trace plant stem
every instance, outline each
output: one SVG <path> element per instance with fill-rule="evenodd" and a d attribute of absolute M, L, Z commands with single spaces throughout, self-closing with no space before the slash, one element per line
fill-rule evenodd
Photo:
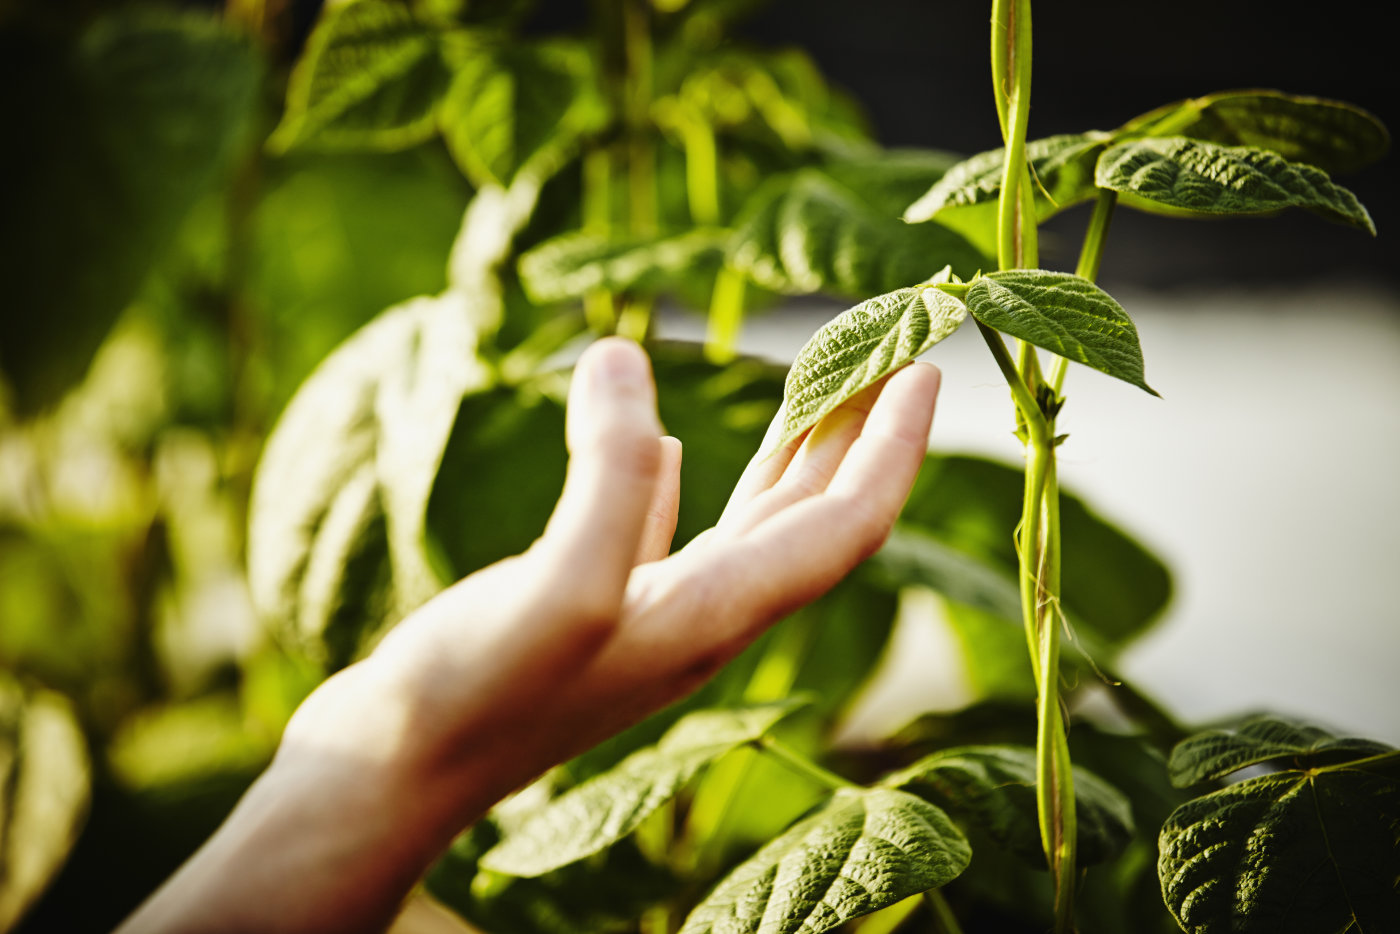
<path fill-rule="evenodd" d="M 1060 579 L 1060 518 L 1056 461 L 1053 439 L 1049 441 L 1044 494 L 1044 548 L 1038 574 L 1037 615 L 1041 659 L 1039 668 L 1042 673 L 1038 687 L 1037 785 L 1042 833 L 1054 882 L 1056 931 L 1072 931 L 1073 892 L 1077 850 L 1077 820 L 1070 758 L 1058 691 L 1061 619 L 1058 598 Z M 1050 831 L 1048 841 L 1044 837 L 1047 827 Z"/>
<path fill-rule="evenodd" d="M 610 232 L 612 225 L 611 191 L 615 156 L 612 147 L 602 146 L 589 151 L 583 158 L 583 188 L 582 197 L 583 231 L 605 237 Z M 588 291 L 584 298 L 585 317 L 590 330 L 599 335 L 611 334 L 616 326 L 615 303 L 613 294 L 607 288 Z"/>
<path fill-rule="evenodd" d="M 1108 230 L 1112 220 L 1117 200 L 1117 192 L 1107 189 L 1100 189 L 1081 250 L 1075 274 L 1091 281 L 1095 280 L 1099 272 Z"/>
<path fill-rule="evenodd" d="M 717 274 L 713 287 L 707 325 L 705 356 L 714 363 L 726 363 L 734 358 L 744 315 L 744 303 L 746 291 L 746 281 L 742 274 L 725 264 Z"/>
<path fill-rule="evenodd" d="M 940 934 L 963 934 L 962 929 L 946 900 L 939 889 L 931 889 L 923 893 L 933 913 L 935 922 L 934 929 Z"/>
<path fill-rule="evenodd" d="M 1072 777 L 1059 695 L 1059 513 L 1055 458 L 1054 422 L 1059 384 L 1064 379 L 1060 361 L 1046 388 L 1035 349 L 1025 342 L 1019 343 L 1014 374 L 1000 336 L 984 334 L 1012 389 L 1027 450 L 1023 509 L 1018 539 L 1019 579 L 1023 621 L 1037 689 L 1037 806 L 1042 842 L 1054 885 L 1055 932 L 1069 934 L 1073 929 L 1073 893 L 1077 837 Z M 1038 262 L 1035 205 L 1025 153 L 1030 99 L 1031 61 L 1031 0 L 993 0 L 992 35 L 993 75 L 998 114 L 1005 144 L 1005 156 L 998 210 L 998 264 L 1001 269 L 1034 267 Z M 1102 233 L 1112 206 L 1106 204 L 1102 221 L 1090 230 Z M 1043 399 L 1046 389 L 1053 390 L 1053 400 Z M 1102 252 L 1101 241 L 1090 252 Z"/>
<path fill-rule="evenodd" d="M 1037 264 L 1036 229 L 1033 196 L 1025 154 L 1030 100 L 1031 63 L 1031 21 L 1030 0 L 993 0 L 993 20 L 992 41 L 994 80 L 999 118 L 1006 147 L 998 219 L 998 264 L 1001 269 L 1026 268 Z"/>
<path fill-rule="evenodd" d="M 832 790 L 860 787 L 854 783 L 821 766 L 770 736 L 765 736 L 751 745 L 768 754 L 794 771 Z"/>
<path fill-rule="evenodd" d="M 1024 423 L 1043 423 L 1043 416 L 1030 391 L 1015 364 L 1011 359 L 999 333 L 980 321 L 976 321 L 977 326 L 1010 387 L 1017 409 Z"/>

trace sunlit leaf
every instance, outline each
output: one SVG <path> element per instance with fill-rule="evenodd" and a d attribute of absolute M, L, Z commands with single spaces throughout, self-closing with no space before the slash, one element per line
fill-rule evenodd
<path fill-rule="evenodd" d="M 983 324 L 1130 383 L 1156 395 L 1144 380 L 1142 356 L 1135 327 L 1118 302 L 1089 280 L 1069 274 L 1039 270 L 1011 270 L 993 273 L 974 282 L 964 298 L 969 312 Z"/>
<path fill-rule="evenodd" d="M 1021 468 L 976 457 L 943 455 L 927 457 L 887 548 L 874 558 L 875 569 L 902 583 L 933 587 L 949 598 L 1011 623 L 1009 641 L 1022 649 L 1012 657 L 1018 673 L 1024 666 L 1024 638 L 1020 629 L 1018 562 L 1012 533 L 1020 519 L 1024 482 Z M 1062 607 L 1080 639 L 1110 651 L 1141 635 L 1165 607 L 1171 595 L 1171 579 L 1165 565 L 1132 536 L 1096 512 L 1071 491 L 1061 491 L 1063 553 Z M 992 659 L 976 657 L 974 679 L 985 676 Z M 968 620 L 969 632 L 978 622 Z"/>
<path fill-rule="evenodd" d="M 585 45 L 560 40 L 534 43 L 472 44 L 464 50 L 439 118 L 448 147 L 464 172 L 474 183 L 508 185 L 524 167 L 543 179 L 558 170 L 582 137 L 601 129 L 608 120 L 608 110 L 599 92 L 593 59 Z"/>
<path fill-rule="evenodd" d="M 427 598 L 439 587 L 422 543 L 424 516 L 429 493 L 463 394 L 486 384 L 487 372 L 475 357 L 475 332 L 463 297 L 451 292 L 439 299 L 418 299 L 384 313 L 334 352 L 299 390 L 271 434 L 257 471 L 250 507 L 249 584 L 257 611 L 302 649 L 335 667 L 349 662 L 381 626 Z"/>
<path fill-rule="evenodd" d="M 508 876 L 482 868 L 479 859 L 503 838 L 504 827 L 490 814 L 460 836 L 424 878 L 425 886 L 431 895 L 473 925 L 473 930 L 505 934 L 616 934 L 635 929 L 636 921 L 649 907 L 676 894 L 681 884 L 669 871 L 648 861 L 630 839 L 621 841 L 588 860 L 579 861 L 542 876 L 530 878 Z"/>
<path fill-rule="evenodd" d="M 1166 905 L 1188 934 L 1310 934 L 1320 931 L 1400 931 L 1400 779 L 1359 767 L 1332 767 L 1308 771 L 1283 771 L 1249 779 L 1184 804 L 1170 816 L 1160 832 L 1158 872 Z"/>
<path fill-rule="evenodd" d="M 702 710 L 684 716 L 665 734 L 657 745 L 637 751 L 609 770 L 564 793 L 531 816 L 481 859 L 483 867 L 514 876 L 535 877 L 591 855 L 634 832 L 646 817 L 677 794 L 700 770 L 742 745 L 757 740 L 799 704 L 788 702 L 747 708 Z"/>
<path fill-rule="evenodd" d="M 920 354 L 958 329 L 967 314 L 962 303 L 931 286 L 918 286 L 874 297 L 848 310 L 821 328 L 799 352 L 788 375 L 785 391 L 786 404 L 782 440 L 789 440 L 808 430 L 847 399 L 915 359 Z"/>
<path fill-rule="evenodd" d="M 336 148 L 399 149 L 430 139 L 435 131 L 435 114 L 448 86 L 450 72 L 442 57 L 441 36 L 436 28 L 418 21 L 407 5 L 389 0 L 357 0 L 327 6 L 291 76 L 284 117 L 270 143 L 281 151 L 296 145 Z"/>
<path fill-rule="evenodd" d="M 910 228 L 857 192 L 818 169 L 805 169 L 793 175 L 773 179 L 752 196 L 739 217 L 728 250 L 728 263 L 765 288 L 792 294 L 827 292 L 854 297 L 889 291 L 921 282 L 942 265 L 951 265 L 957 274 L 970 276 L 985 264 L 984 257 L 961 236 L 937 224 Z"/>
<path fill-rule="evenodd" d="M 1032 172 L 1038 219 L 1043 221 L 1059 211 L 1092 198 L 1095 194 L 1094 165 L 1111 138 L 1109 134 L 1092 131 L 1086 133 L 1060 135 L 1029 141 L 1026 146 L 1026 157 Z M 972 206 L 996 200 L 999 196 L 1005 164 L 1005 149 L 995 149 L 975 155 L 953 167 L 904 212 L 904 219 L 912 223 L 929 221 L 946 209 Z"/>
<path fill-rule="evenodd" d="M 614 238 L 582 232 L 561 235 L 534 247 L 519 258 L 521 280 L 532 299 L 541 303 L 577 298 L 594 289 L 650 291 L 665 287 L 669 281 L 698 265 L 716 262 L 721 257 L 725 234 L 721 231 L 700 228 L 680 234 L 647 238 Z"/>
<path fill-rule="evenodd" d="M 1321 762 L 1333 762 L 1360 759 L 1393 751 L 1392 747 L 1373 741 L 1352 737 L 1339 738 L 1320 728 L 1272 716 L 1257 716 L 1228 727 L 1196 733 L 1179 743 L 1172 751 L 1169 768 L 1173 784 L 1179 787 L 1188 787 L 1210 779 L 1218 779 L 1247 766 L 1279 760 L 1298 766 Z"/>
<path fill-rule="evenodd" d="M 103 338 L 171 243 L 193 205 L 227 173 L 250 139 L 262 71 L 253 49 L 205 16 L 126 8 L 98 17 L 69 44 L 10 28 L 0 35 L 0 57 L 20 79 L 0 85 L 0 125 L 4 125 L 8 144 L 0 148 L 0 175 L 10 180 L 0 215 L 0 276 L 6 288 L 6 312 L 0 315 L 0 368 L 12 386 L 16 408 L 28 412 L 50 404 L 81 378 Z"/>
<path fill-rule="evenodd" d="M 82 827 L 89 801 L 89 765 L 86 745 L 70 706 L 62 696 L 46 691 L 27 690 L 0 670 L 0 930 L 7 930 L 43 891 L 62 866 Z"/>
<path fill-rule="evenodd" d="M 1307 164 L 1291 162 L 1271 151 L 1250 147 L 1229 147 L 1178 137 L 1140 139 L 1119 144 L 1105 151 L 1098 163 L 1095 182 L 1101 187 L 1118 191 L 1123 203 L 1149 210 L 1160 210 L 1170 213 L 1214 215 L 1269 215 L 1290 207 L 1302 208 L 1326 218 L 1375 233 L 1375 227 L 1367 211 L 1350 191 L 1333 183 L 1323 171 Z"/>
<path fill-rule="evenodd" d="M 688 917 L 680 934 L 817 934 L 952 880 L 966 867 L 972 854 L 963 835 L 940 809 L 908 793 L 885 789 L 839 790 L 824 808 L 789 829 L 728 875 Z"/>
<path fill-rule="evenodd" d="M 978 825 L 1000 844 L 1030 863 L 1043 867 L 1045 861 L 1040 839 L 1036 798 L 1036 753 L 1031 746 L 966 746 L 940 750 L 881 780 L 883 785 L 915 793 Z M 1079 864 L 1092 865 L 1117 855 L 1132 838 L 1134 827 L 1130 803 L 1118 790 L 1086 770 L 1076 767 L 1074 773 Z"/>
<path fill-rule="evenodd" d="M 1228 146 L 1248 146 L 1272 150 L 1290 161 L 1307 163 L 1330 173 L 1351 173 L 1379 160 L 1390 149 L 1389 133 L 1376 117 L 1355 105 L 1335 100 L 1286 94 L 1278 91 L 1251 89 L 1219 92 L 1196 98 L 1173 102 L 1133 119 L 1117 131 L 1115 136 L 1182 136 Z"/>

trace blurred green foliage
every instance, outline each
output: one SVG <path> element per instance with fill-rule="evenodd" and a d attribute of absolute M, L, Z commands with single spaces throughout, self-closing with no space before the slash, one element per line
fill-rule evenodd
<path fill-rule="evenodd" d="M 944 153 L 881 150 L 853 104 L 799 50 L 749 50 L 723 37 L 748 0 L 597 4 L 592 34 L 522 38 L 529 3 L 361 0 L 329 8 L 298 58 L 289 5 L 237 0 L 217 14 L 99 1 L 62 12 L 36 0 L 0 6 L 0 122 L 20 145 L 0 147 L 0 177 L 14 180 L 0 222 L 0 578 L 1 930 L 49 887 L 22 930 L 90 930 L 112 926 L 208 835 L 270 756 L 290 711 L 326 674 L 366 652 L 386 627 L 447 582 L 528 545 L 550 511 L 563 472 L 562 401 L 569 349 L 591 334 L 620 330 L 649 340 L 664 424 L 686 442 L 679 545 L 712 523 L 782 398 L 782 369 L 734 353 L 738 325 L 781 293 L 863 295 L 919 280 L 950 262 L 965 276 L 986 263 L 986 225 L 923 226 L 893 250 L 900 211 L 955 163 Z M 687 710 L 816 694 L 812 711 L 782 728 L 783 742 L 808 755 L 821 754 L 885 651 L 903 595 L 914 586 L 941 590 L 971 662 L 992 652 L 1023 660 L 1015 607 L 997 597 L 1015 570 L 1010 534 L 1022 492 L 1011 469 L 972 458 L 932 458 L 892 551 L 768 633 L 699 694 L 559 769 L 545 793 L 595 776 L 658 737 Z M 637 914 L 661 898 L 692 905 L 708 883 L 819 800 L 771 762 L 742 749 L 687 786 L 681 800 L 698 849 L 685 881 L 630 839 L 593 861 L 535 880 L 502 881 L 475 863 L 512 822 L 501 812 L 460 840 L 433 876 L 433 889 L 465 916 L 508 931 L 635 930 Z M 1075 499 L 1064 507 L 1068 541 L 1117 587 L 1070 586 L 1069 614 L 1102 665 L 1150 624 L 1169 600 L 1170 578 L 1155 557 Z M 706 346 L 653 341 L 651 313 L 662 298 L 709 315 Z M 1003 742 L 1018 716 L 978 706 L 941 725 L 950 743 Z M 986 856 L 953 899 L 1034 927 L 1034 905 L 988 894 Z M 871 774 L 929 751 L 915 730 L 849 764 Z M 982 697 L 1022 696 L 1030 673 L 978 665 Z M 1091 870 L 1142 887 L 1142 852 Z M 1103 895 L 1105 917 L 1133 917 L 1148 890 Z M 1166 739 L 1126 739 L 1125 762 L 1147 762 Z M 71 790 L 40 821 L 33 783 Z M 648 40 L 620 40 L 640 14 Z M 1143 801 L 1172 794 L 1141 777 Z"/>

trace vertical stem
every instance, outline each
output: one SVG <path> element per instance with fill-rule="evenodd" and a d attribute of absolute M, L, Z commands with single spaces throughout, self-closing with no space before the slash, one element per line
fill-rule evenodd
<path fill-rule="evenodd" d="M 1042 842 L 1054 885 L 1055 927 L 1056 934 L 1069 934 L 1073 929 L 1073 893 L 1076 853 L 1076 825 L 1072 779 L 1059 694 L 1059 510 L 1054 447 L 1054 409 L 1045 405 L 1047 395 L 1064 378 L 1058 361 L 1048 388 L 1044 383 L 1035 349 L 1023 342 L 1017 347 L 1017 381 L 1011 381 L 1026 449 L 1025 489 L 1018 545 L 1023 619 L 1037 687 L 1037 805 Z M 998 264 L 1001 269 L 1033 267 L 1038 263 L 1034 195 L 1030 182 L 1025 149 L 1030 99 L 1031 57 L 1031 0 L 993 0 L 992 63 L 998 115 L 1005 143 L 1005 158 L 998 210 Z M 993 350 L 1003 349 L 999 337 Z"/>
<path fill-rule="evenodd" d="M 589 150 L 583 158 L 583 195 L 582 200 L 583 228 L 586 232 L 605 236 L 610 232 L 612 225 L 612 184 L 614 153 L 611 147 L 603 146 Z M 603 335 L 612 333 L 616 327 L 615 300 L 611 290 L 595 288 L 584 296 L 584 311 L 589 328 L 596 334 Z"/>
<path fill-rule="evenodd" d="M 930 889 L 925 892 L 924 896 L 928 903 L 934 916 L 934 930 L 940 934 L 963 934 L 962 929 L 946 900 L 939 889 Z"/>
<path fill-rule="evenodd" d="M 714 226 L 720 224 L 719 178 L 717 145 L 714 130 L 700 113 L 689 114 L 683 121 L 681 130 L 685 152 L 687 195 L 692 221 L 699 226 Z"/>
<path fill-rule="evenodd" d="M 653 54 L 649 6 L 646 0 L 622 0 L 626 67 L 626 81 L 624 109 L 629 155 L 629 216 L 631 232 L 635 235 L 647 235 L 655 232 L 657 217 L 655 154 L 648 128 L 653 90 Z"/>
<path fill-rule="evenodd" d="M 1096 279 L 1101 265 L 1103 250 L 1116 205 L 1117 192 L 1106 189 L 1100 189 L 1086 233 L 1076 269 L 1076 275 L 1092 281 Z M 1068 364 L 1067 359 L 1056 356 L 1048 382 L 1057 398 L 1062 390 Z"/>
<path fill-rule="evenodd" d="M 724 363 L 734 358 L 743 319 L 746 281 L 743 275 L 726 264 L 717 274 L 713 288 L 708 319 L 705 352 L 707 358 L 716 363 Z"/>

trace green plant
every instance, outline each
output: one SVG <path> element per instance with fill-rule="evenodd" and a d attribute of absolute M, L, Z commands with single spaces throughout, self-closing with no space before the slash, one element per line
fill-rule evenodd
<path fill-rule="evenodd" d="M 315 681 L 367 651 L 388 627 L 449 581 L 527 546 L 543 524 L 564 475 L 561 349 L 615 330 L 649 342 L 667 429 L 688 441 L 679 545 L 709 523 L 787 391 L 786 431 L 800 434 L 840 400 L 914 358 L 972 316 L 1008 379 L 1028 470 L 957 455 L 931 455 L 888 546 L 826 598 L 781 623 L 694 697 L 556 770 L 459 838 L 427 880 L 433 895 L 484 930 L 499 932 L 861 930 L 1114 931 L 1384 930 L 1396 926 L 1397 754 L 1383 746 L 1265 717 L 1193 735 L 1115 674 L 1116 657 L 1166 606 L 1172 581 L 1160 560 L 1056 484 L 1056 420 L 1071 359 L 1148 389 L 1131 320 L 1093 281 L 1116 205 L 1187 215 L 1304 209 L 1367 228 L 1366 212 L 1328 178 L 1380 157 L 1389 141 L 1374 117 L 1339 103 L 1264 91 L 1227 92 L 1167 105 L 1113 130 L 1028 140 L 1030 3 L 997 0 L 992 54 L 1006 149 L 971 157 L 877 147 L 857 110 L 800 52 L 745 49 L 724 39 L 743 1 L 610 0 L 595 5 L 588 38 L 525 36 L 518 2 L 354 0 L 327 8 L 293 72 L 281 121 L 261 152 L 239 150 L 259 72 L 248 47 L 205 22 L 111 15 L 80 35 L 62 91 L 88 111 L 150 113 L 154 128 L 206 117 L 201 142 L 126 159 L 119 118 L 76 124 L 69 155 L 112 152 L 116 164 L 53 169 L 59 180 L 116 177 L 133 208 L 131 242 L 77 238 L 79 276 L 38 297 L 82 312 L 71 354 L 48 352 L 68 338 L 34 314 L 0 344 L 16 418 L 68 388 L 122 312 L 101 353 L 157 361 L 172 373 L 149 424 L 102 426 L 135 494 L 101 525 L 51 494 L 0 536 L 7 623 L 0 646 L 21 682 L 0 681 L 0 836 L 18 853 L 35 776 L 82 772 L 82 749 L 51 762 L 22 752 L 41 718 L 82 723 L 95 776 L 95 815 L 118 792 L 137 800 L 144 839 L 181 832 L 193 846 L 269 752 L 279 722 Z M 923 716 L 873 751 L 831 750 L 831 728 L 867 681 L 910 589 L 931 588 L 943 598 L 980 701 L 962 712 Z M 221 527 L 248 505 L 252 595 L 277 644 L 245 655 L 195 676 L 156 656 L 168 595 L 194 591 L 191 568 L 228 563 L 239 542 L 194 550 L 192 528 Z M 820 292 L 863 301 L 823 330 L 789 374 L 735 352 L 741 322 L 786 295 Z M 140 88 L 199 87 L 204 99 L 109 101 L 125 43 L 168 42 L 181 79 Z M 1036 223 L 1081 201 L 1095 204 L 1076 275 L 1036 270 Z M 62 410 L 23 424 L 24 443 L 53 460 L 112 384 L 100 365 Z M 654 340 L 652 308 L 665 298 L 706 315 L 704 347 Z M 1131 734 L 1063 722 L 1062 710 L 1105 683 Z M 55 849 L 20 884 L 0 876 L 0 920 L 22 909 L 62 858 Z M 193 497 L 161 463 L 218 463 L 217 496 Z M 268 440 L 248 504 L 250 455 L 293 385 L 318 361 Z M 302 220 L 320 200 L 343 206 L 344 244 Z M 211 808 L 189 790 L 209 769 L 226 785 Z M 40 634 L 71 616 L 85 639 L 54 646 Z M 423 293 L 378 315 L 321 362 L 327 349 L 386 301 Z M 235 392 L 199 392 L 209 368 L 229 369 Z M 465 203 L 445 281 L 433 265 Z M 322 269 L 323 292 L 296 292 L 306 268 Z M 70 586 L 79 577 L 104 581 L 101 601 Z M 65 834 L 81 820 L 76 789 L 63 810 Z M 1262 765 L 1272 771 L 1222 787 L 1237 770 Z M 106 878 L 114 860 L 99 851 L 91 875 Z M 151 173 L 180 182 L 151 197 Z M 67 692 L 74 711 L 30 680 Z M 110 224 L 108 199 L 85 208 Z M 285 259 L 308 241 L 312 263 Z"/>
<path fill-rule="evenodd" d="M 696 3 L 671 12 L 628 0 L 598 7 L 595 58 L 569 40 L 506 41 L 500 30 L 375 0 L 360 0 L 326 16 L 292 79 L 288 112 L 273 145 L 402 147 L 438 131 L 477 191 L 459 236 L 448 293 L 392 310 L 330 359 L 298 396 L 270 442 L 253 500 L 252 582 L 265 612 L 331 667 L 345 663 L 447 580 L 529 543 L 562 471 L 559 404 L 543 361 L 583 330 L 647 338 L 656 294 L 708 305 L 706 351 L 655 346 L 664 421 L 679 435 L 698 416 L 735 428 L 747 444 L 707 454 L 696 489 L 709 497 L 772 412 L 776 375 L 733 355 L 738 326 L 755 292 L 872 294 L 816 334 L 786 377 L 783 437 L 799 437 L 842 401 L 923 353 L 972 317 L 1009 384 L 1027 464 L 1021 481 L 982 461 L 934 459 L 889 547 L 838 592 L 777 629 L 696 697 L 576 761 L 463 837 L 429 878 L 429 889 L 473 922 L 492 930 L 821 931 L 858 919 L 868 932 L 892 930 L 924 900 L 934 929 L 1052 916 L 1056 930 L 1170 925 L 1152 886 L 1155 848 L 1141 832 L 1164 822 L 1159 872 L 1169 914 L 1190 931 L 1275 930 L 1294 877 L 1315 886 L 1290 922 L 1297 931 L 1392 924 L 1397 898 L 1389 877 L 1345 870 L 1315 879 L 1331 833 L 1388 866 L 1397 792 L 1392 751 L 1267 720 L 1178 746 L 1172 777 L 1215 780 L 1246 764 L 1291 758 L 1299 767 L 1187 801 L 1151 763 L 1186 733 L 1127 685 L 1112 694 L 1146 732 L 1136 739 L 1093 735 L 1089 757 L 1105 778 L 1071 764 L 1061 672 L 1103 663 L 1166 602 L 1167 576 L 1155 559 L 1058 491 L 1056 422 L 1069 362 L 1082 363 L 1151 392 L 1131 318 L 1094 280 L 1117 205 L 1182 216 L 1265 214 L 1295 206 L 1375 233 L 1364 207 L 1326 175 L 1374 161 L 1389 144 L 1375 118 L 1346 104 L 1267 91 L 1226 92 L 1164 106 L 1113 130 L 1027 141 L 1031 48 L 1029 0 L 994 2 L 992 66 L 1005 147 L 955 164 L 937 153 L 879 151 L 802 58 L 694 45 L 723 21 L 724 5 Z M 1009 730 L 1022 744 L 992 743 L 985 727 L 893 771 L 862 762 L 839 774 L 819 764 L 824 721 L 863 678 L 886 634 L 896 592 L 901 585 L 933 586 L 949 599 L 965 639 L 1005 643 L 1001 618 L 1021 620 L 1036 716 Z M 1037 223 L 1084 200 L 1095 204 L 1075 273 L 1037 270 Z M 541 485 L 507 516 L 471 492 L 529 462 Z M 1282 845 L 1249 836 L 1299 819 L 1293 804 L 1305 786 L 1319 794 L 1318 837 Z M 1060 628 L 1073 622 L 1084 656 L 1062 659 Z M 1050 870 L 1049 898 L 1022 869 L 1015 861 Z M 1015 669 L 996 688 L 1020 694 L 1027 671 Z M 1093 568 L 1063 589 L 1061 568 Z M 578 214 L 553 205 L 566 183 Z M 1206 744 L 1208 764 L 1178 765 Z M 817 688 L 805 713 L 790 700 Z M 859 614 L 880 624 L 849 632 Z M 713 501 L 681 514 L 714 515 Z M 1115 594 L 1110 568 L 1130 582 Z M 582 317 L 556 307 L 580 300 Z"/>

